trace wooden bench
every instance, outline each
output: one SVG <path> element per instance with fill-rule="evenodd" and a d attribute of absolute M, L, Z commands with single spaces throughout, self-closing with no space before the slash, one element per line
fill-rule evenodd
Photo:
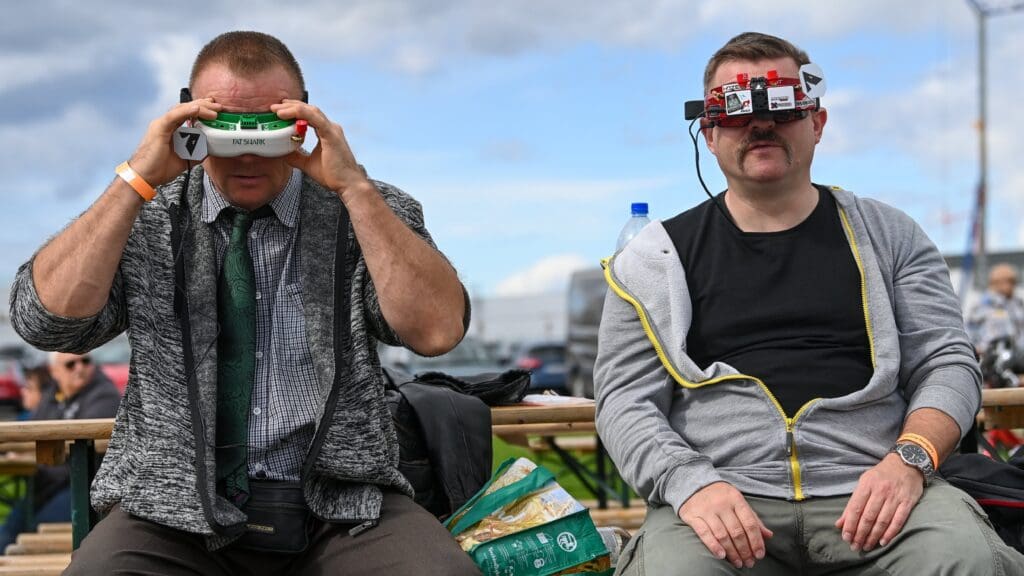
<path fill-rule="evenodd" d="M 981 420 L 986 428 L 995 429 L 1013 429 L 1024 428 L 1024 388 L 1002 388 L 998 389 L 982 389 L 982 407 Z"/>
<path fill-rule="evenodd" d="M 89 484 L 95 473 L 95 460 L 97 441 L 109 439 L 113 428 L 113 419 L 95 419 L 89 420 L 24 421 L 20 422 L 0 422 L 0 445 L 6 446 L 10 443 L 33 443 L 35 448 L 35 464 L 58 465 L 68 461 L 70 469 L 72 513 L 72 548 L 77 548 L 97 520 L 89 505 Z"/>
<path fill-rule="evenodd" d="M 113 428 L 113 419 L 0 422 L 0 448 L 15 443 L 34 445 L 35 463 L 57 465 L 68 461 L 71 469 L 72 519 L 71 526 L 71 549 L 77 548 L 97 520 L 89 505 L 89 484 L 95 472 L 93 465 L 97 443 L 109 439 Z M 586 405 L 560 406 L 505 406 L 492 408 L 493 431 L 497 435 L 534 435 L 551 436 L 568 432 L 594 432 L 595 406 L 591 403 Z M 37 547 L 51 541 L 39 534 L 25 538 L 25 543 Z"/>
<path fill-rule="evenodd" d="M 70 523 L 62 523 L 48 524 L 44 523 L 39 525 L 36 533 L 28 533 L 19 535 L 16 543 L 9 545 L 4 555 L 0 557 L 0 575 L 40 576 L 61 574 L 70 562 L 72 542 Z"/>
<path fill-rule="evenodd" d="M 546 450 L 554 451 L 560 459 L 591 493 L 597 496 L 599 509 L 608 508 L 609 497 L 620 500 L 628 507 L 630 491 L 623 485 L 617 487 L 613 486 L 612 478 L 614 469 L 597 436 L 594 419 L 596 410 L 593 401 L 582 404 L 546 406 L 525 405 L 507 406 L 492 408 L 492 433 L 508 442 L 530 448 L 538 445 L 535 438 L 539 437 Z M 595 465 L 593 470 L 585 466 L 572 454 L 579 449 L 595 452 Z M 580 433 L 590 434 L 581 438 Z M 569 440 L 566 435 L 575 439 Z"/>

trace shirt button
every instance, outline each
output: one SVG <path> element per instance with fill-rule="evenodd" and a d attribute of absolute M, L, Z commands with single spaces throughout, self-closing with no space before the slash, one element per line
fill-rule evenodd
<path fill-rule="evenodd" d="M 261 408 L 257 407 L 254 407 L 252 411 L 254 415 L 260 416 L 259 415 L 262 413 Z"/>
<path fill-rule="evenodd" d="M 262 296 L 261 293 L 262 292 L 257 291 L 255 294 L 255 298 L 256 300 L 260 300 Z"/>
<path fill-rule="evenodd" d="M 262 359 L 263 355 L 264 354 L 260 351 L 257 351 L 255 354 L 255 358 L 258 360 Z"/>

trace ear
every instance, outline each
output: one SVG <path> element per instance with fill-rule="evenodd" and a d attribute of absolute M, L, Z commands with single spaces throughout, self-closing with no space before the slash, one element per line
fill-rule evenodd
<path fill-rule="evenodd" d="M 717 156 L 717 152 L 716 147 L 714 136 L 714 125 L 708 125 L 710 126 L 701 128 L 701 131 L 705 139 L 706 144 L 708 149 L 713 155 Z"/>
<path fill-rule="evenodd" d="M 827 121 L 827 110 L 823 108 L 820 108 L 812 113 L 812 119 L 815 136 L 815 144 L 819 143 L 822 136 L 824 127 Z"/>

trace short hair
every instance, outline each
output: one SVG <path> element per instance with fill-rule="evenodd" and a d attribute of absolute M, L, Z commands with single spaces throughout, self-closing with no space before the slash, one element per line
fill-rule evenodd
<path fill-rule="evenodd" d="M 725 62 L 739 60 L 752 61 L 788 57 L 793 59 L 799 66 L 811 62 L 807 53 L 791 43 L 781 38 L 757 32 L 746 32 L 733 37 L 710 58 L 705 69 L 704 78 L 704 91 L 707 92 L 718 68 Z"/>
<path fill-rule="evenodd" d="M 264 33 L 252 31 L 233 31 L 219 35 L 204 46 L 197 55 L 191 70 L 189 86 L 193 85 L 199 73 L 208 66 L 215 63 L 222 64 L 234 73 L 243 76 L 252 76 L 266 71 L 277 65 L 283 66 L 295 79 L 301 92 L 305 90 L 304 78 L 298 62 L 284 43 L 272 36 Z"/>
<path fill-rule="evenodd" d="M 991 267 L 989 271 L 989 283 L 1010 279 L 1016 282 L 1017 278 L 1017 273 L 1014 267 L 1007 263 L 998 263 Z"/>

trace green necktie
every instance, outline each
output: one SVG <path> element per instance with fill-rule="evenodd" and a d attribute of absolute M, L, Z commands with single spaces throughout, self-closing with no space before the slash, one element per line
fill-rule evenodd
<path fill-rule="evenodd" d="M 247 236 L 254 219 L 270 215 L 272 211 L 268 205 L 254 212 L 229 211 L 227 216 L 234 219 L 218 285 L 218 319 L 220 327 L 218 339 L 217 404 L 217 490 L 238 506 L 243 505 L 249 496 L 247 469 L 248 428 L 251 397 L 256 371 L 256 294 L 254 269 L 247 244 Z"/>

